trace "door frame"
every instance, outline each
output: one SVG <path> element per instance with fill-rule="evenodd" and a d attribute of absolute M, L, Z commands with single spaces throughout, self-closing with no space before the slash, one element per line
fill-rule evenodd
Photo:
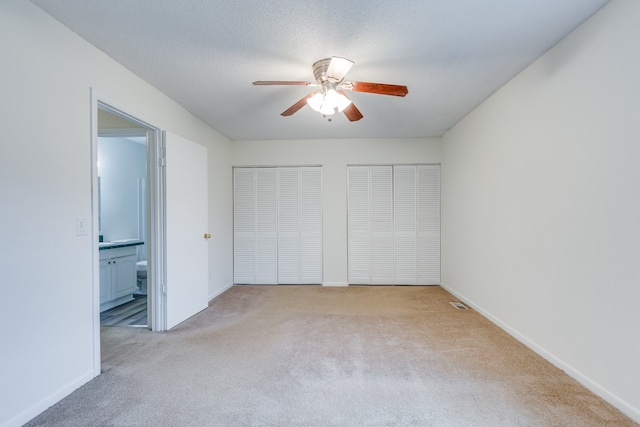
<path fill-rule="evenodd" d="M 148 266 L 149 328 L 153 331 L 164 331 L 166 327 L 166 295 L 165 291 L 166 275 L 166 231 L 165 164 L 165 150 L 162 134 L 164 130 L 162 126 L 91 88 L 90 95 L 91 160 L 90 165 L 91 193 L 91 232 L 92 258 L 93 324 L 94 372 L 97 376 L 101 370 L 100 347 L 100 303 L 98 197 L 98 110 L 101 109 L 134 123 L 147 131 L 146 155 L 147 159 L 147 231 L 146 229 Z"/>

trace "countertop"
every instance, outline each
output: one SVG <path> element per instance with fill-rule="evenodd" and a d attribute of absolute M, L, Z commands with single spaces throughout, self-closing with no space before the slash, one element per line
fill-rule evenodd
<path fill-rule="evenodd" d="M 144 242 L 140 240 L 136 239 L 125 239 L 121 240 L 112 241 L 104 242 L 99 242 L 99 250 L 103 250 L 124 247 L 140 245 L 144 244 Z"/>

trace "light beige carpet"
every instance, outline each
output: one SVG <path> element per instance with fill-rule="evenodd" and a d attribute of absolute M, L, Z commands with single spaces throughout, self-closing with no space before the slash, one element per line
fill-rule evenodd
<path fill-rule="evenodd" d="M 448 303 L 456 299 L 439 287 L 367 287 L 325 288 L 317 286 L 236 286 L 212 301 L 208 309 L 168 332 L 156 334 L 140 328 L 107 327 L 102 329 L 103 373 L 28 424 L 33 426 L 510 426 L 634 426 L 632 421 L 475 312 L 455 309 Z"/>

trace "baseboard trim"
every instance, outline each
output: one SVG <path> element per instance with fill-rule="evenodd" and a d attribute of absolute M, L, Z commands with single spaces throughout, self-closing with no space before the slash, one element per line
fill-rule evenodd
<path fill-rule="evenodd" d="M 573 378 L 589 390 L 618 409 L 634 421 L 640 423 L 640 409 L 633 406 L 593 380 L 589 377 L 562 360 L 518 331 L 508 325 L 504 322 L 463 295 L 447 286 L 446 284 L 441 283 L 441 287 L 469 306 L 523 344 L 536 353 L 560 369 Z"/>
<path fill-rule="evenodd" d="M 227 284 L 220 289 L 215 291 L 214 292 L 213 294 L 209 295 L 209 302 L 211 301 L 218 296 L 225 292 L 232 287 L 233 287 L 233 282 L 231 282 Z"/>
<path fill-rule="evenodd" d="M 324 287 L 347 287 L 350 285 L 346 282 L 323 282 L 322 285 Z"/>
<path fill-rule="evenodd" d="M 80 387 L 96 377 L 92 368 L 92 370 L 82 375 L 41 400 L 8 420 L 1 424 L 0 427 L 20 427 L 36 417 L 50 407 L 59 402 Z"/>

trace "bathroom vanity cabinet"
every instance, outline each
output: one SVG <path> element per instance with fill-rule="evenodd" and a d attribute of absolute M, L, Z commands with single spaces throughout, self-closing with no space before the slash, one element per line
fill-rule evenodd
<path fill-rule="evenodd" d="M 111 308 L 132 300 L 134 291 L 137 289 L 136 262 L 136 250 L 135 246 L 127 246 L 125 247 L 103 248 L 99 251 L 100 257 L 99 265 L 100 277 L 100 311 L 104 311 Z"/>

